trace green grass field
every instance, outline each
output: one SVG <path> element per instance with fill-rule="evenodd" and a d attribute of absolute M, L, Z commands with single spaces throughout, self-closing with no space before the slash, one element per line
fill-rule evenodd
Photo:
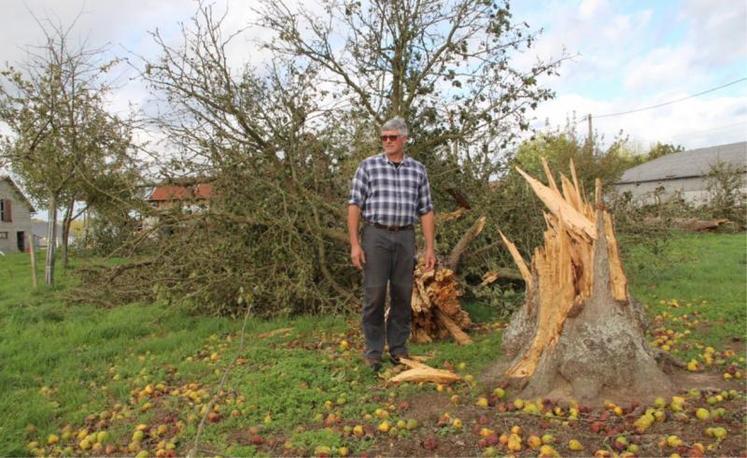
<path fill-rule="evenodd" d="M 652 261 L 652 267 L 629 272 L 632 295 L 648 306 L 649 313 L 653 318 L 664 313 L 673 330 L 683 331 L 695 321 L 700 321 L 690 328 L 692 341 L 709 346 L 722 347 L 734 338 L 741 338 L 742 351 L 747 337 L 747 237 L 743 234 L 683 234 L 673 240 L 667 258 L 668 263 L 664 267 Z M 645 253 L 638 252 L 633 255 L 639 259 L 648 257 Z M 684 351 L 686 356 L 692 356 L 694 351 Z"/>
<path fill-rule="evenodd" d="M 189 315 L 187 311 L 165 304 L 132 304 L 111 310 L 63 302 L 59 296 L 75 280 L 60 273 L 57 288 L 32 290 L 28 256 L 17 254 L 0 258 L 0 455 L 133 455 L 144 450 L 159 456 L 186 455 L 211 397 L 217 401 L 200 441 L 202 454 L 235 455 L 270 454 L 311 454 L 319 446 L 361 453 L 379 445 L 372 431 L 376 408 L 398 406 L 434 389 L 429 385 L 388 388 L 365 368 L 359 356 L 362 348 L 357 317 L 308 317 L 248 321 L 243 350 L 239 337 L 242 321 Z M 697 358 L 705 344 L 721 350 L 739 340 L 743 352 L 747 319 L 745 281 L 745 234 L 728 235 L 682 235 L 674 242 L 674 263 L 652 272 L 629 272 L 632 291 L 646 305 L 657 326 L 674 329 L 680 337 L 672 344 L 674 352 Z M 412 353 L 431 356 L 428 363 L 438 368 L 448 361 L 462 374 L 476 376 L 500 354 L 500 333 L 487 327 L 473 336 L 476 344 L 463 347 L 447 342 L 413 346 Z M 470 400 L 486 388 L 478 385 L 456 388 L 454 392 Z M 351 426 L 361 423 L 368 426 L 364 440 L 350 435 Z M 391 423 L 408 419 L 407 412 L 391 407 Z M 216 390 L 227 365 L 234 363 L 221 393 Z M 147 434 L 143 440 L 132 440 L 138 424 Z M 687 314 L 701 318 L 695 325 L 681 316 Z M 401 428 L 400 440 L 411 432 Z M 92 436 L 106 430 L 98 442 Z M 490 311 L 480 310 L 481 316 L 490 316 Z"/>

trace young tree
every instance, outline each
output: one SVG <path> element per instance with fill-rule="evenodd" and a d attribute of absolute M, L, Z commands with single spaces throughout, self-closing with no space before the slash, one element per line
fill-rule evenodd
<path fill-rule="evenodd" d="M 9 67 L 0 72 L 0 120 L 10 128 L 12 135 L 4 140 L 1 154 L 33 197 L 47 206 L 49 225 L 45 278 L 47 285 L 53 285 L 57 231 L 58 208 L 66 208 L 63 249 L 66 257 L 67 238 L 75 201 L 91 194 L 92 173 L 104 173 L 113 156 L 121 155 L 126 151 L 130 136 L 129 128 L 120 120 L 106 112 L 103 98 L 109 88 L 101 82 L 101 77 L 113 63 L 102 61 L 102 50 L 73 45 L 70 35 L 74 24 L 67 28 L 47 22 L 38 22 L 46 40 L 42 45 L 29 49 L 28 59 L 21 68 Z"/>
<path fill-rule="evenodd" d="M 744 190 L 747 185 L 746 171 L 742 168 L 726 162 L 718 161 L 710 166 L 706 182 L 708 193 L 708 201 L 705 207 L 713 217 L 730 219 L 743 227 L 746 221 L 745 210 L 747 202 L 747 195 Z"/>

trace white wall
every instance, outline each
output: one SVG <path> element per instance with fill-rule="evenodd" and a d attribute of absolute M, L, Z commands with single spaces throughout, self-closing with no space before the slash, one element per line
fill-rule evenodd
<path fill-rule="evenodd" d="M 0 251 L 6 253 L 18 251 L 17 236 L 17 232 L 23 231 L 26 239 L 32 230 L 31 215 L 28 207 L 15 189 L 7 180 L 0 180 L 0 199 L 12 199 L 12 208 L 11 210 L 12 222 L 0 222 Z M 3 238 L 5 233 L 7 233 L 7 238 Z M 24 242 L 28 246 L 28 239 Z"/>
<path fill-rule="evenodd" d="M 697 206 L 707 203 L 710 197 L 707 187 L 707 179 L 704 177 L 688 178 L 650 182 L 646 182 L 635 184 L 628 183 L 614 185 L 615 190 L 619 193 L 630 191 L 636 201 L 646 204 L 654 203 L 653 196 L 657 188 L 663 187 L 662 198 L 669 198 L 679 192 L 686 201 Z M 747 174 L 744 174 L 742 191 L 747 193 Z"/>

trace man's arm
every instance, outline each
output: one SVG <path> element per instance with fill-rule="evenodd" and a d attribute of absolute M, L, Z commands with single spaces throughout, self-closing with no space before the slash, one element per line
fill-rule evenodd
<path fill-rule="evenodd" d="M 361 248 L 358 233 L 358 225 L 359 227 L 361 208 L 354 204 L 348 204 L 348 212 L 347 221 L 349 237 L 351 248 L 351 259 L 354 266 L 360 270 L 362 269 L 365 262 L 365 254 Z"/>
<path fill-rule="evenodd" d="M 425 267 L 425 271 L 429 271 L 434 268 L 436 263 L 435 250 L 435 229 L 434 212 L 430 211 L 421 216 L 421 222 L 423 234 L 425 241 L 424 261 Z"/>

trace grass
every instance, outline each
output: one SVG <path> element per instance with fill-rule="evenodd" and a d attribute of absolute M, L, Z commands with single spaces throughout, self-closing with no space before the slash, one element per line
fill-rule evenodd
<path fill-rule="evenodd" d="M 631 256 L 649 266 L 629 273 L 633 295 L 647 306 L 647 313 L 659 321 L 667 321 L 676 332 L 690 330 L 689 340 L 707 346 L 722 347 L 735 338 L 747 341 L 747 239 L 744 234 L 695 234 L 679 234 L 673 239 L 663 264 L 652 258 L 642 249 L 634 250 Z M 683 350 L 683 357 L 695 356 L 695 348 Z"/>
<path fill-rule="evenodd" d="M 48 436 L 108 430 L 119 454 L 135 454 L 137 448 L 127 449 L 136 424 L 146 424 L 150 435 L 141 445 L 152 452 L 159 441 L 152 432 L 156 425 L 168 425 L 162 439 L 175 444 L 178 455 L 187 454 L 209 399 L 217 398 L 216 421 L 207 424 L 201 440 L 203 454 L 253 455 L 283 453 L 284 444 L 295 454 L 311 454 L 317 446 L 348 447 L 358 453 L 376 445 L 369 434 L 365 440 L 352 440 L 341 427 L 361 423 L 372 429 L 378 420 L 372 416 L 377 408 L 396 405 L 434 388 L 412 385 L 389 388 L 367 370 L 359 356 L 362 349 L 358 318 L 341 316 L 248 320 L 244 349 L 239 352 L 241 320 L 194 316 L 179 307 L 162 303 L 129 305 L 109 310 L 61 301 L 59 294 L 76 281 L 60 272 L 57 288 L 32 290 L 28 257 L 20 254 L 0 258 L 0 413 L 0 455 L 59 454 L 78 455 L 80 438 L 42 449 Z M 697 342 L 722 348 L 735 337 L 745 337 L 745 235 L 679 235 L 673 244 L 676 263 L 658 268 L 655 273 L 643 271 L 629 272 L 633 294 L 644 303 L 659 325 L 683 333 L 674 348 L 689 356 L 698 353 Z M 412 353 L 431 356 L 429 363 L 437 368 L 450 361 L 463 374 L 477 375 L 499 355 L 500 331 L 486 331 L 473 335 L 476 344 L 464 347 L 447 342 L 411 346 Z M 479 304 L 469 304 L 470 313 L 481 322 L 497 315 Z M 458 387 L 455 392 L 470 400 L 489 386 Z M 236 360 L 222 392 L 215 392 L 225 367 Z M 390 408 L 392 422 L 408 417 L 406 412 Z M 695 312 L 702 325 L 694 325 L 681 316 Z M 632 255 L 645 262 L 646 252 L 634 250 Z M 29 449 L 31 441 L 42 443 Z M 261 436 L 261 444 L 251 442 Z"/>
<path fill-rule="evenodd" d="M 3 363 L 0 379 L 0 411 L 13 413 L 0 419 L 0 455 L 27 455 L 24 431 L 29 424 L 37 428 L 40 438 L 58 430 L 61 423 L 81 424 L 87 415 L 103 410 L 112 401 L 126 401 L 130 388 L 129 378 L 138 374 L 144 367 L 150 378 L 162 376 L 164 365 L 174 361 L 181 361 L 198 347 L 208 336 L 236 327 L 235 323 L 220 318 L 196 318 L 156 305 L 134 304 L 112 310 L 104 310 L 86 305 L 68 305 L 59 300 L 56 294 L 71 283 L 71 279 L 60 274 L 59 286 L 52 290 L 30 291 L 30 267 L 27 256 L 12 255 L 2 259 L 0 270 L 0 359 Z M 112 381 L 111 367 L 120 374 L 120 380 Z M 53 389 L 52 395 L 44 395 L 42 387 Z"/>
<path fill-rule="evenodd" d="M 27 455 L 29 441 L 45 441 L 49 434 L 61 434 L 63 425 L 71 425 L 77 433 L 85 424 L 92 433 L 103 412 L 112 413 L 114 404 L 127 406 L 117 413 L 129 416 L 128 420 L 108 429 L 114 442 L 127 444 L 133 424 L 150 423 L 171 412 L 183 423 L 178 450 L 188 451 L 186 438 L 193 437 L 206 400 L 212 396 L 227 363 L 241 357 L 248 361 L 232 370 L 225 391 L 233 394 L 220 397 L 222 421 L 205 429 L 202 441 L 209 450 L 246 455 L 253 447 L 230 445 L 230 433 L 249 425 L 260 425 L 264 433 L 294 431 L 299 425 L 310 424 L 311 431 L 295 432 L 286 439 L 302 450 L 310 442 L 328 442 L 336 447 L 342 440 L 339 434 L 320 429 L 330 412 L 344 418 L 360 417 L 374 410 L 388 394 L 357 356 L 362 349 L 356 317 L 304 317 L 270 320 L 248 320 L 244 350 L 239 354 L 240 321 L 221 318 L 192 316 L 185 310 L 164 304 L 132 304 L 107 311 L 84 304 L 65 304 L 58 296 L 75 281 L 60 271 L 57 288 L 32 291 L 28 256 L 17 254 L 2 258 L 0 269 L 0 360 L 4 362 L 0 374 L 0 412 L 13 412 L 0 420 L 0 455 Z M 413 352 L 433 354 L 436 364 L 448 360 L 463 362 L 475 371 L 493 360 L 500 339 L 498 333 L 476 337 L 476 344 L 466 349 L 451 343 L 414 346 Z M 132 395 L 160 382 L 170 391 L 195 382 L 206 392 L 199 405 L 179 398 L 164 402 Z M 286 329 L 290 331 L 263 337 L 272 331 Z M 341 350 L 340 341 L 348 342 L 349 350 Z M 402 394 L 418 390 L 405 386 Z"/>

